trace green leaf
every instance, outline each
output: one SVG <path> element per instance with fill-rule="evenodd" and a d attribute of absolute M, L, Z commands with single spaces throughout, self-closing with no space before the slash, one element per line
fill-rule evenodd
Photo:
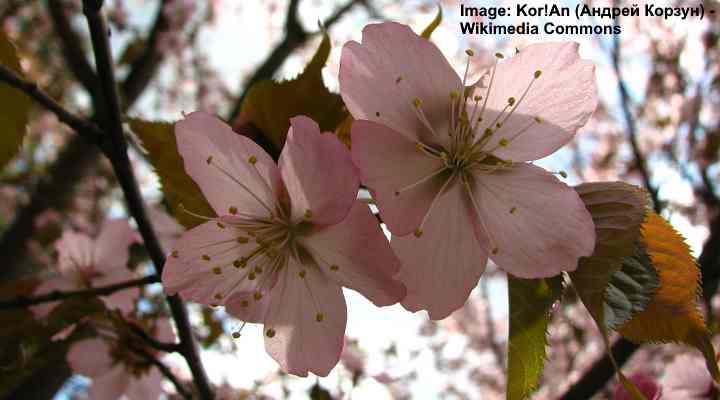
<path fill-rule="evenodd" d="M 708 370 L 716 381 L 720 380 L 720 375 L 711 338 L 698 304 L 701 290 L 700 283 L 701 274 L 698 267 L 681 235 L 676 232 L 670 224 L 657 214 L 651 213 L 642 227 L 642 243 L 660 277 L 660 285 L 655 295 L 645 309 L 624 324 L 618 331 L 625 337 L 636 342 L 652 342 L 657 343 L 678 342 L 687 344 L 699 350 L 705 358 Z"/>
<path fill-rule="evenodd" d="M 330 53 L 331 45 L 329 35 L 325 32 L 319 47 L 314 56 L 301 74 L 293 79 L 281 82 L 270 80 L 260 81 L 251 87 L 242 105 L 239 122 L 235 125 L 238 131 L 242 133 L 244 126 L 253 126 L 261 130 L 272 145 L 272 155 L 277 157 L 282 149 L 290 125 L 289 119 L 298 115 L 304 115 L 310 117 L 318 123 L 322 131 L 334 131 L 348 114 L 341 98 L 338 94 L 332 93 L 325 87 L 322 77 L 322 71 Z"/>
<path fill-rule="evenodd" d="M 435 17 L 431 22 L 422 32 L 420 36 L 426 39 L 429 39 L 431 35 L 434 31 L 440 24 L 442 21 L 442 9 L 440 5 L 438 3 L 438 9 L 437 13 Z"/>
<path fill-rule="evenodd" d="M 0 127 L 2 127 L 2 134 L 0 134 L 0 170 L 2 170 L 11 159 L 16 156 L 21 145 L 26 132 L 26 127 L 28 123 L 29 113 L 31 103 L 29 97 L 22 92 L 4 83 L 0 82 L 0 116 Z M 15 48 L 4 33 L 0 30 L 0 64 L 21 75 L 22 72 Z"/>
<path fill-rule="evenodd" d="M 651 259 L 642 245 L 638 241 L 633 256 L 622 259 L 621 269 L 612 274 L 606 293 L 607 306 L 605 310 L 605 324 L 608 329 L 614 330 L 637 314 L 643 311 L 651 301 L 660 284 L 659 276 L 652 264 Z"/>
<path fill-rule="evenodd" d="M 129 124 L 142 143 L 143 147 L 147 150 L 149 159 L 160 180 L 161 189 L 177 221 L 189 229 L 203 222 L 202 220 L 180 210 L 180 204 L 194 213 L 211 217 L 216 215 L 197 185 L 185 171 L 182 158 L 178 151 L 174 131 L 174 124 L 167 122 L 151 122 L 138 119 L 130 119 Z"/>
<path fill-rule="evenodd" d="M 645 192 L 634 186 L 619 182 L 602 182 L 579 185 L 575 188 L 592 216 L 596 232 L 596 244 L 593 254 L 589 257 L 581 258 L 575 271 L 569 273 L 573 285 L 583 303 L 604 334 L 608 333 L 608 325 L 613 326 L 616 316 L 621 319 L 624 314 L 612 308 L 621 301 L 607 302 L 608 287 L 614 274 L 622 269 L 624 260 L 635 255 L 637 241 L 640 235 L 640 226 L 645 217 L 647 200 Z"/>
<path fill-rule="evenodd" d="M 528 398 L 537 387 L 542 374 L 546 357 L 547 333 L 548 324 L 551 318 L 551 310 L 554 303 L 560 299 L 563 291 L 561 276 L 543 279 L 520 279 L 508 275 L 509 311 L 509 333 L 507 383 L 507 400 L 516 400 Z"/>

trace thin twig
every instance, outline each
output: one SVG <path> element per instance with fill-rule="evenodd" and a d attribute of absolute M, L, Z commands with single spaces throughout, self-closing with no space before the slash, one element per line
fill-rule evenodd
<path fill-rule="evenodd" d="M 127 153 L 127 145 L 122 127 L 122 120 L 113 64 L 108 37 L 107 25 L 101 11 L 103 0 L 83 0 L 83 9 L 87 19 L 93 46 L 98 74 L 106 107 L 106 123 L 104 127 L 110 136 L 111 146 L 107 155 L 111 162 L 126 199 L 129 211 L 135 220 L 158 274 L 162 274 L 165 258 L 164 253 L 146 213 L 146 209 Z M 194 338 L 185 307 L 181 299 L 176 295 L 167 297 L 171 312 L 175 321 L 182 348 L 181 354 L 185 357 L 193 376 L 200 398 L 210 400 L 214 398 L 213 392 L 202 364 Z"/>
<path fill-rule="evenodd" d="M 181 347 L 179 343 L 170 343 L 162 342 L 153 337 L 140 327 L 134 324 L 127 324 L 131 331 L 144 341 L 150 346 L 158 350 L 170 353 L 177 352 L 181 352 Z"/>
<path fill-rule="evenodd" d="M 94 124 L 69 112 L 43 91 L 38 88 L 36 84 L 25 80 L 13 71 L 0 64 L 0 80 L 21 91 L 56 115 L 59 120 L 73 129 L 80 135 L 92 143 L 97 144 L 101 143 L 103 134 L 101 130 Z"/>
<path fill-rule="evenodd" d="M 56 301 L 79 297 L 107 296 L 119 291 L 131 288 L 142 286 L 159 282 L 160 280 L 159 275 L 151 275 L 146 277 L 127 281 L 104 286 L 72 291 L 53 291 L 46 294 L 30 297 L 23 296 L 8 300 L 0 301 L 0 310 L 5 309 L 25 307 Z"/>
<path fill-rule="evenodd" d="M 166 364 L 144 349 L 132 346 L 130 349 L 143 358 L 147 362 L 155 366 L 166 378 L 172 382 L 178 393 L 185 399 L 192 400 L 192 395 L 179 379 Z"/>

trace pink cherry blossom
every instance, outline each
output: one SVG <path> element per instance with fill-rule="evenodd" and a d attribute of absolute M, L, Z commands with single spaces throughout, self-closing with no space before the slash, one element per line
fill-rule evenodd
<path fill-rule="evenodd" d="M 718 387 L 714 382 L 706 367 L 704 359 L 698 356 L 682 354 L 677 356 L 667 368 L 663 377 L 662 382 L 664 390 L 664 398 L 671 399 L 696 400 L 705 400 L 716 399 L 720 394 Z"/>
<path fill-rule="evenodd" d="M 55 290 L 76 290 L 113 284 L 129 280 L 133 278 L 132 272 L 127 268 L 129 257 L 129 246 L 133 243 L 140 241 L 140 237 L 124 219 L 113 219 L 107 221 L 102 227 L 98 237 L 94 239 L 85 234 L 69 230 L 64 231 L 60 239 L 55 243 L 55 247 L 58 252 L 57 274 L 43 282 L 35 289 L 35 293 L 42 294 Z M 120 309 L 124 314 L 133 311 L 135 301 L 139 295 L 139 288 L 131 288 L 116 292 L 108 296 L 101 297 L 108 307 Z M 45 317 L 56 304 L 52 302 L 36 306 L 31 308 L 37 317 Z"/>
<path fill-rule="evenodd" d="M 339 75 L 342 98 L 356 120 L 352 129 L 352 157 L 393 235 L 392 246 L 403 265 L 399 276 L 409 289 L 402 306 L 414 312 L 425 308 L 433 319 L 442 319 L 463 305 L 485 268 L 489 257 L 502 269 L 518 277 L 533 278 L 550 276 L 576 268 L 578 257 L 591 255 L 595 241 L 594 224 L 577 193 L 550 173 L 528 162 L 550 155 L 570 140 L 591 115 L 597 103 L 593 64 L 579 59 L 577 43 L 534 44 L 525 48 L 509 60 L 497 63 L 478 83 L 467 87 L 466 76 L 461 80 L 435 45 L 412 32 L 407 26 L 390 22 L 366 26 L 361 43 L 349 42 L 343 49 Z"/>
<path fill-rule="evenodd" d="M 325 376 L 337 364 L 342 350 L 346 319 L 346 308 L 341 286 L 356 290 L 380 307 L 398 302 L 405 294 L 405 287 L 391 277 L 399 270 L 399 263 L 368 207 L 356 199 L 359 182 L 349 152 L 333 134 L 321 134 L 316 122 L 301 116 L 293 119 L 278 165 L 254 142 L 233 132 L 230 127 L 206 113 L 194 112 L 176 125 L 177 142 L 185 167 L 219 217 L 213 218 L 183 234 L 170 253 L 162 278 L 166 292 L 175 293 L 204 304 L 225 305 L 229 313 L 246 322 L 264 323 L 266 351 L 289 373 L 305 376 L 309 372 Z"/>
<path fill-rule="evenodd" d="M 663 397 L 661 388 L 653 378 L 641 372 L 637 372 L 627 377 L 645 397 L 648 400 L 658 400 Z M 621 383 L 617 383 L 613 395 L 613 400 L 634 400 L 634 398 L 625 388 Z"/>

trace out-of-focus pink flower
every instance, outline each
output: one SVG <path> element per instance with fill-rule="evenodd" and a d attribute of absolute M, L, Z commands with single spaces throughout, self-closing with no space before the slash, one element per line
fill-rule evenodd
<path fill-rule="evenodd" d="M 129 256 L 129 245 L 141 240 L 125 219 L 113 219 L 106 222 L 103 226 L 97 238 L 93 239 L 85 234 L 69 230 L 64 231 L 62 237 L 54 244 L 58 253 L 57 275 L 46 280 L 35 289 L 35 293 L 41 294 L 56 290 L 75 290 L 112 284 L 132 279 L 132 273 L 127 267 Z M 133 311 L 134 303 L 139 294 L 139 288 L 131 288 L 116 292 L 108 296 L 101 297 L 108 307 L 120 309 L 124 314 Z M 32 307 L 36 316 L 41 318 L 46 316 L 56 303 L 52 302 Z"/>
<path fill-rule="evenodd" d="M 677 356 L 667 368 L 663 377 L 662 382 L 664 390 L 664 398 L 670 400 L 680 399 L 687 400 L 707 400 L 716 399 L 720 392 L 718 389 L 706 367 L 705 362 L 701 357 L 683 354 Z"/>
<path fill-rule="evenodd" d="M 178 223 L 175 219 L 160 208 L 160 206 L 148 207 L 148 215 L 152 223 L 159 241 L 163 249 L 166 253 L 169 253 L 172 245 L 181 235 L 185 230 L 182 225 Z"/>
<path fill-rule="evenodd" d="M 645 397 L 648 400 L 657 400 L 661 398 L 662 392 L 661 388 L 652 377 L 640 372 L 636 372 L 631 375 L 628 378 Z M 613 400 L 634 400 L 634 398 L 625 388 L 621 383 L 617 383 L 614 391 Z"/>
<path fill-rule="evenodd" d="M 163 272 L 163 283 L 166 291 L 206 304 L 225 305 L 229 313 L 244 321 L 264 324 L 266 351 L 289 373 L 305 376 L 309 372 L 326 376 L 338 361 L 342 350 L 346 319 L 346 306 L 341 286 L 356 290 L 379 306 L 397 303 L 405 294 L 405 286 L 391 277 L 399 270 L 399 263 L 368 207 L 357 200 L 358 179 L 348 151 L 333 134 L 321 134 L 318 125 L 307 117 L 294 117 L 278 166 L 259 146 L 209 114 L 197 112 L 189 115 L 176 125 L 177 144 L 187 170 L 219 217 L 189 230 L 176 242 Z"/>
<path fill-rule="evenodd" d="M 392 246 L 404 264 L 399 275 L 409 292 L 401 304 L 410 311 L 426 309 L 432 319 L 442 319 L 463 305 L 484 270 L 489 256 L 504 271 L 523 278 L 545 277 L 576 268 L 578 257 L 591 255 L 596 240 L 591 217 L 576 192 L 548 172 L 528 162 L 548 156 L 570 141 L 591 115 L 597 103 L 593 64 L 580 59 L 576 43 L 534 44 L 520 50 L 519 54 L 493 67 L 480 82 L 467 87 L 466 77 L 461 80 L 436 46 L 397 22 L 367 25 L 361 43 L 349 42 L 343 49 L 339 75 L 341 95 L 356 120 L 352 128 L 352 156 L 379 207 L 382 218 L 393 234 Z"/>

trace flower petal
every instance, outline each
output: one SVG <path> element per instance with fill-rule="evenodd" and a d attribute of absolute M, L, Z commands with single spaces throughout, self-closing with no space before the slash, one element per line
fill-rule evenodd
<path fill-rule="evenodd" d="M 58 241 L 55 242 L 55 247 L 58 252 L 58 270 L 60 274 L 71 279 L 80 278 L 84 278 L 83 274 L 92 272 L 90 270 L 94 265 L 94 260 L 95 242 L 87 235 L 69 230 L 65 230 Z"/>
<path fill-rule="evenodd" d="M 270 293 L 271 298 L 268 312 L 264 323 L 266 351 L 289 373 L 300 376 L 307 376 L 308 371 L 320 376 L 326 376 L 338 362 L 342 351 L 347 317 L 345 300 L 341 288 L 316 271 L 307 268 L 305 278 L 299 278 L 299 271 L 304 270 L 303 266 L 292 260 L 282 272 L 277 284 Z M 318 322 L 318 312 L 323 316 Z M 267 334 L 270 329 L 273 334 Z"/>
<path fill-rule="evenodd" d="M 231 226 L 211 221 L 200 225 L 184 233 L 176 243 L 166 262 L 162 276 L 162 280 L 165 292 L 169 294 L 179 293 L 182 297 L 204 304 L 221 304 L 236 291 L 251 291 L 261 280 L 262 274 L 255 273 L 256 279 L 250 279 L 250 273 L 256 266 L 257 257 L 247 263 L 245 267 L 235 267 L 233 263 L 251 252 L 256 246 L 255 242 L 240 243 L 237 238 L 249 238 Z"/>
<path fill-rule="evenodd" d="M 305 116 L 291 118 L 291 125 L 285 145 L 279 159 L 280 171 L 290 197 L 293 222 L 309 218 L 314 224 L 325 225 L 334 224 L 342 220 L 347 214 L 356 198 L 359 185 L 359 180 L 348 149 L 331 133 L 322 134 L 317 123 Z"/>
<path fill-rule="evenodd" d="M 127 220 L 123 219 L 113 219 L 105 222 L 95 243 L 95 261 L 94 265 L 97 271 L 106 271 L 118 268 L 126 269 L 129 257 L 129 246 L 134 243 L 139 242 L 140 238 L 138 234 L 129 224 Z"/>
<path fill-rule="evenodd" d="M 393 234 L 402 236 L 413 232 L 420 224 L 434 197 L 444 183 L 441 174 L 396 195 L 396 192 L 418 182 L 443 168 L 442 160 L 430 157 L 417 149 L 416 144 L 398 133 L 380 124 L 368 121 L 354 121 L 352 129 L 352 158 L 360 170 L 361 180 L 370 190 L 374 199 L 378 205 L 381 217 Z"/>
<path fill-rule="evenodd" d="M 377 221 L 368 206 L 357 200 L 347 217 L 343 222 L 313 233 L 303 240 L 328 278 L 340 285 L 356 290 L 378 306 L 384 306 L 393 304 L 404 298 L 406 291 L 404 285 L 392 278 L 400 269 L 400 262 L 393 252 Z"/>
<path fill-rule="evenodd" d="M 482 221 L 489 232 L 491 241 L 499 251 L 490 258 L 502 269 L 520 278 L 538 278 L 556 275 L 562 271 L 575 271 L 579 257 L 592 255 L 595 244 L 595 230 L 591 217 L 584 204 L 574 190 L 543 169 L 533 165 L 521 163 L 514 166 L 509 170 L 476 176 L 476 198 L 479 204 Z"/>
<path fill-rule="evenodd" d="M 386 125 L 414 141 L 421 139 L 427 142 L 442 143 L 446 140 L 451 92 L 461 90 L 461 81 L 441 52 L 432 42 L 417 35 L 407 26 L 392 22 L 367 25 L 363 31 L 362 43 L 351 41 L 343 46 L 339 74 L 340 91 L 346 106 L 355 119 L 375 121 Z M 441 137 L 436 137 L 422 124 L 415 111 L 413 103 L 417 97 L 422 101 L 421 107 L 433 128 Z"/>
<path fill-rule="evenodd" d="M 77 373 L 90 377 L 96 377 L 108 373 L 112 368 L 115 363 L 110 354 L 111 349 L 105 340 L 95 337 L 94 338 L 86 339 L 73 343 L 67 353 L 67 361 L 72 370 Z"/>
<path fill-rule="evenodd" d="M 140 290 L 137 286 L 123 290 L 117 291 L 108 296 L 101 297 L 104 303 L 111 309 L 118 309 L 126 315 L 130 314 L 134 310 L 135 302 L 140 295 Z M 133 273 L 125 267 L 121 269 L 117 269 L 92 280 L 92 287 L 100 287 L 128 281 L 134 278 Z"/>
<path fill-rule="evenodd" d="M 229 207 L 237 207 L 241 212 L 262 216 L 268 216 L 267 208 L 274 210 L 281 184 L 279 172 L 272 158 L 261 148 L 249 139 L 232 131 L 229 126 L 212 115 L 201 112 L 195 112 L 186 116 L 184 120 L 178 122 L 175 127 L 178 149 L 183 158 L 186 171 L 200 188 L 208 201 L 218 215 L 228 214 Z"/>
<path fill-rule="evenodd" d="M 485 269 L 488 255 L 487 242 L 483 236 L 479 241 L 472 222 L 475 217 L 475 213 L 462 186 L 457 182 L 441 197 L 433 208 L 420 236 L 392 237 L 391 244 L 402 263 L 398 278 L 406 285 L 408 293 L 402 304 L 409 311 L 427 310 L 431 319 L 436 320 L 442 319 L 463 306 Z"/>
<path fill-rule="evenodd" d="M 153 367 L 140 377 L 135 379 L 129 384 L 125 393 L 126 397 L 130 400 L 157 400 L 163 392 L 162 385 L 163 376 L 161 374 L 158 369 Z"/>
<path fill-rule="evenodd" d="M 33 294 L 38 295 L 47 294 L 55 290 L 60 291 L 75 290 L 79 289 L 72 280 L 68 279 L 63 276 L 54 276 L 48 278 L 41 283 L 34 289 Z M 30 310 L 36 319 L 43 319 L 47 317 L 55 306 L 56 306 L 61 302 L 57 301 L 38 304 L 30 307 Z"/>
<path fill-rule="evenodd" d="M 116 400 L 122 397 L 129 385 L 131 377 L 125 367 L 118 365 L 106 373 L 93 379 L 92 383 L 88 390 L 88 398 L 94 400 Z"/>
<path fill-rule="evenodd" d="M 508 104 L 508 98 L 513 97 L 517 102 L 517 107 L 508 120 L 497 129 L 486 148 L 490 150 L 496 148 L 493 152 L 498 157 L 518 162 L 540 159 L 554 152 L 572 139 L 577 130 L 585 125 L 597 106 L 597 93 L 593 63 L 579 59 L 577 42 L 534 44 L 522 49 L 520 53 L 501 63 L 497 67 L 488 100 L 486 114 L 483 119 L 491 123 Z M 503 138 L 509 142 L 506 146 L 497 146 Z M 531 87 L 523 99 L 522 95 L 532 81 Z M 486 90 L 478 90 L 476 94 L 485 96 Z M 541 74 L 536 80 L 533 76 L 539 70 Z M 540 124 L 535 121 L 536 117 L 542 118 Z"/>

